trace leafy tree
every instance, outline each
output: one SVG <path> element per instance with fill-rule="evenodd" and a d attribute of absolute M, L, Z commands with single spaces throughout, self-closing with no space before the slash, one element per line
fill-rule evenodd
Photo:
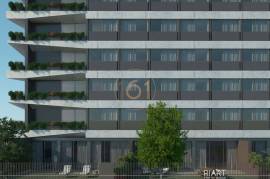
<path fill-rule="evenodd" d="M 25 125 L 24 122 L 15 121 L 11 119 L 7 119 L 6 117 L 4 118 L 0 118 L 0 162 L 23 162 L 28 161 L 30 152 L 27 143 L 26 139 L 24 135 L 27 130 Z"/>
<path fill-rule="evenodd" d="M 179 166 L 183 162 L 183 158 L 185 154 L 185 146 L 186 132 L 181 131 L 181 112 L 175 108 L 166 108 L 166 104 L 162 102 L 158 102 L 157 104 L 153 105 L 149 105 L 147 112 L 147 121 L 142 131 L 138 132 L 139 138 L 137 146 L 137 156 L 139 161 L 144 165 L 149 168 L 156 168 L 168 166 Z"/>

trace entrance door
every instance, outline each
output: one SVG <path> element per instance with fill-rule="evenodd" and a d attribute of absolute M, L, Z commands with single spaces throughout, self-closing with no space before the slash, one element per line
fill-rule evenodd
<path fill-rule="evenodd" d="M 215 168 L 222 169 L 226 168 L 226 148 L 226 142 L 222 141 L 211 141 L 207 142 L 206 155 L 207 153 L 207 167 L 211 168 Z"/>

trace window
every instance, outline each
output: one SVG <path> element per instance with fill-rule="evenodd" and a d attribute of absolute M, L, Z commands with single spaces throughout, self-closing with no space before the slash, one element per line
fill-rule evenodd
<path fill-rule="evenodd" d="M 111 152 L 110 154 L 111 150 L 111 142 L 109 141 L 102 141 L 101 144 L 101 162 L 110 162 L 111 160 Z"/>
<path fill-rule="evenodd" d="M 177 32 L 177 21 L 175 20 L 151 20 L 150 26 L 151 30 L 149 31 L 156 32 Z"/>
<path fill-rule="evenodd" d="M 259 50 L 261 49 L 257 50 L 258 49 L 254 50 L 256 49 L 252 50 L 243 50 L 243 61 L 252 62 L 269 62 L 269 51 L 267 50 Z"/>
<path fill-rule="evenodd" d="M 230 62 L 240 62 L 241 60 L 241 54 L 240 50 L 213 50 L 212 55 L 212 57 L 213 61 Z"/>
<path fill-rule="evenodd" d="M 269 89 L 269 81 L 265 79 L 247 79 L 243 81 L 243 91 L 256 92 L 260 91 L 265 92 L 267 92 Z"/>
<path fill-rule="evenodd" d="M 251 144 L 252 150 L 252 152 L 255 152 L 261 154 L 266 154 L 267 150 L 266 152 L 267 148 L 267 141 L 252 141 L 252 146 Z"/>
<path fill-rule="evenodd" d="M 205 91 L 209 91 L 209 81 L 204 79 L 200 79 L 196 80 L 181 80 L 181 82 L 180 87 L 181 91 L 188 92 Z"/>
<path fill-rule="evenodd" d="M 93 79 L 91 80 L 90 81 L 90 91 L 99 91 L 97 92 L 104 91 L 118 91 L 118 84 L 116 79 Z"/>
<path fill-rule="evenodd" d="M 243 31 L 246 32 L 269 32 L 269 21 L 267 20 L 260 20 L 256 19 L 258 20 L 244 20 L 242 21 L 243 25 Z"/>
<path fill-rule="evenodd" d="M 122 20 L 121 23 L 121 32 L 147 32 L 147 21 L 145 20 Z"/>
<path fill-rule="evenodd" d="M 89 57 L 91 61 L 102 62 L 117 62 L 118 60 L 118 51 L 116 50 L 90 50 L 89 53 Z"/>
<path fill-rule="evenodd" d="M 186 121 L 208 121 L 209 119 L 209 109 L 182 109 L 183 115 L 183 119 L 181 120 Z"/>
<path fill-rule="evenodd" d="M 52 142 L 50 141 L 44 141 L 43 144 L 43 148 L 44 152 L 43 150 L 44 155 L 43 162 L 52 162 Z"/>
<path fill-rule="evenodd" d="M 174 92 L 178 91 L 178 81 L 173 79 L 160 79 L 158 80 L 153 80 L 152 85 L 152 92 L 155 93 L 155 91 L 166 92 Z"/>
<path fill-rule="evenodd" d="M 241 32 L 240 23 L 240 21 L 238 20 L 213 20 L 212 23 L 212 31 L 215 32 Z"/>
<path fill-rule="evenodd" d="M 229 80 L 225 79 L 221 79 L 223 80 L 213 80 L 212 82 L 213 86 L 212 84 L 213 89 L 211 90 L 216 91 L 231 92 L 240 91 L 241 89 L 241 85 L 240 80 L 236 80 L 232 79 L 233 80 L 227 79 Z"/>
<path fill-rule="evenodd" d="M 180 58 L 181 62 L 204 62 L 202 61 L 206 62 L 209 61 L 209 51 L 207 50 L 189 50 L 185 49 L 187 50 L 181 50 L 180 53 Z"/>
<path fill-rule="evenodd" d="M 132 62 L 147 61 L 147 51 L 145 50 L 132 49 L 130 50 L 123 50 L 119 53 L 121 53 L 121 61 L 126 62 Z"/>
<path fill-rule="evenodd" d="M 177 50 L 151 50 L 151 61 L 155 61 L 168 62 L 177 62 L 178 58 L 178 55 Z"/>
<path fill-rule="evenodd" d="M 181 32 L 209 32 L 209 21 L 207 20 L 183 20 L 179 22 L 181 23 L 180 24 Z"/>
<path fill-rule="evenodd" d="M 118 109 L 90 109 L 89 111 L 90 115 L 89 113 L 90 119 L 92 121 L 117 121 L 118 119 Z"/>
<path fill-rule="evenodd" d="M 250 121 L 268 121 L 269 119 L 269 110 L 267 109 L 244 109 L 243 112 L 244 117 L 243 120 Z"/>
<path fill-rule="evenodd" d="M 241 120 L 241 110 L 239 109 L 213 109 L 212 111 L 213 120 L 228 121 L 237 121 Z"/>
<path fill-rule="evenodd" d="M 144 109 L 121 109 L 121 120 L 126 121 L 146 121 L 147 117 L 146 114 L 146 110 Z"/>
<path fill-rule="evenodd" d="M 117 20 L 90 20 L 89 26 L 90 26 L 89 28 L 91 32 L 117 32 L 118 30 L 118 24 Z"/>

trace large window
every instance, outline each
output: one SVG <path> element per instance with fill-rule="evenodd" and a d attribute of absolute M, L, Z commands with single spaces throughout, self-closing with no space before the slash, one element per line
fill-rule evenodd
<path fill-rule="evenodd" d="M 150 31 L 155 32 L 177 32 L 177 21 L 175 20 L 151 20 L 150 27 Z"/>
<path fill-rule="evenodd" d="M 146 110 L 144 109 L 121 109 L 121 120 L 126 121 L 145 121 L 147 118 L 146 114 Z"/>
<path fill-rule="evenodd" d="M 118 24 L 117 20 L 91 20 L 89 24 L 89 28 L 91 32 L 117 32 L 118 30 Z"/>
<path fill-rule="evenodd" d="M 209 119 L 209 109 L 182 109 L 183 116 L 182 120 L 185 121 L 208 121 Z"/>
<path fill-rule="evenodd" d="M 104 91 L 116 91 L 118 90 L 118 86 L 117 81 L 116 79 L 92 79 L 90 82 L 90 91 L 99 91 L 97 92 Z"/>
<path fill-rule="evenodd" d="M 122 20 L 121 23 L 121 32 L 147 32 L 147 21 L 145 20 Z"/>
<path fill-rule="evenodd" d="M 212 80 L 212 91 L 216 91 L 229 92 L 233 92 L 240 91 L 241 89 L 241 85 L 240 80 L 230 79 L 221 79 L 219 80 Z"/>
<path fill-rule="evenodd" d="M 110 162 L 111 160 L 111 142 L 109 141 L 102 141 L 101 144 L 101 162 Z"/>
<path fill-rule="evenodd" d="M 241 109 L 212 109 L 212 116 L 213 120 L 228 121 L 237 121 L 241 120 Z"/>
<path fill-rule="evenodd" d="M 269 81 L 265 79 L 246 79 L 244 80 L 243 81 L 243 91 L 253 92 L 260 91 L 267 92 L 269 89 Z"/>
<path fill-rule="evenodd" d="M 269 21 L 267 20 L 243 20 L 242 22 L 243 30 L 241 31 L 248 32 L 269 32 Z"/>
<path fill-rule="evenodd" d="M 205 79 L 200 79 L 194 80 L 190 79 L 192 80 L 181 80 L 181 82 L 180 87 L 181 91 L 188 92 L 205 91 L 209 91 L 209 81 Z"/>
<path fill-rule="evenodd" d="M 155 61 L 168 62 L 176 62 L 178 59 L 178 54 L 177 50 L 151 50 L 151 61 Z"/>
<path fill-rule="evenodd" d="M 186 50 L 181 50 L 180 53 L 180 58 L 181 62 L 205 62 L 209 61 L 209 51 L 207 50 L 192 50 L 184 49 Z"/>
<path fill-rule="evenodd" d="M 118 110 L 116 109 L 90 109 L 89 111 L 90 115 L 89 113 L 90 119 L 92 121 L 117 121 L 118 119 Z"/>
<path fill-rule="evenodd" d="M 207 20 L 181 20 L 180 22 L 180 26 L 181 32 L 209 32 L 209 21 Z"/>
<path fill-rule="evenodd" d="M 244 109 L 243 112 L 243 120 L 248 121 L 268 121 L 269 119 L 269 109 Z"/>
<path fill-rule="evenodd" d="M 238 20 L 213 20 L 212 23 L 212 31 L 215 32 L 241 32 L 240 23 L 240 21 Z"/>
<path fill-rule="evenodd" d="M 251 145 L 251 149 L 253 153 L 254 152 L 261 154 L 266 154 L 267 150 L 266 152 L 267 148 L 267 141 L 252 141 Z"/>
<path fill-rule="evenodd" d="M 178 80 L 172 79 L 161 79 L 159 80 L 153 80 L 152 87 L 152 93 L 156 92 L 154 91 L 157 90 L 155 91 L 166 92 L 174 92 L 178 91 Z"/>
<path fill-rule="evenodd" d="M 252 50 L 251 49 L 249 50 L 243 50 L 243 57 L 243 61 L 252 62 L 269 62 L 269 51 L 267 50 L 254 50 L 256 49 Z"/>
<path fill-rule="evenodd" d="M 128 50 L 121 50 L 121 61 L 126 62 L 132 62 L 147 61 L 147 51 L 145 50 L 134 49 L 130 49 Z"/>
<path fill-rule="evenodd" d="M 89 52 L 89 56 L 91 61 L 100 62 L 114 62 L 118 61 L 118 51 L 116 50 L 108 50 L 102 49 L 104 50 L 90 50 Z"/>
<path fill-rule="evenodd" d="M 212 55 L 212 59 L 213 61 L 228 62 L 240 62 L 241 60 L 241 54 L 240 50 L 213 50 Z"/>

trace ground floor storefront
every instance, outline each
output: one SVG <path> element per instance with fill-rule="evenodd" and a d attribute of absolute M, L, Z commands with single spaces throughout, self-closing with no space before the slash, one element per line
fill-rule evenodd
<path fill-rule="evenodd" d="M 40 163 L 55 163 L 79 165 L 91 165 L 92 170 L 99 170 L 100 173 L 107 174 L 114 174 L 114 170 L 120 158 L 126 155 L 130 152 L 136 152 L 136 140 L 119 139 L 109 140 L 102 139 L 102 140 L 66 138 L 41 138 L 32 140 L 32 155 L 33 162 Z M 182 172 L 192 173 L 207 169 L 223 169 L 227 171 L 243 172 L 243 174 L 252 174 L 258 171 L 249 163 L 249 157 L 251 152 L 263 153 L 264 154 L 270 153 L 270 140 L 252 140 L 248 139 L 230 140 L 195 140 L 189 139 L 186 144 L 186 153 L 183 165 L 178 170 Z"/>

